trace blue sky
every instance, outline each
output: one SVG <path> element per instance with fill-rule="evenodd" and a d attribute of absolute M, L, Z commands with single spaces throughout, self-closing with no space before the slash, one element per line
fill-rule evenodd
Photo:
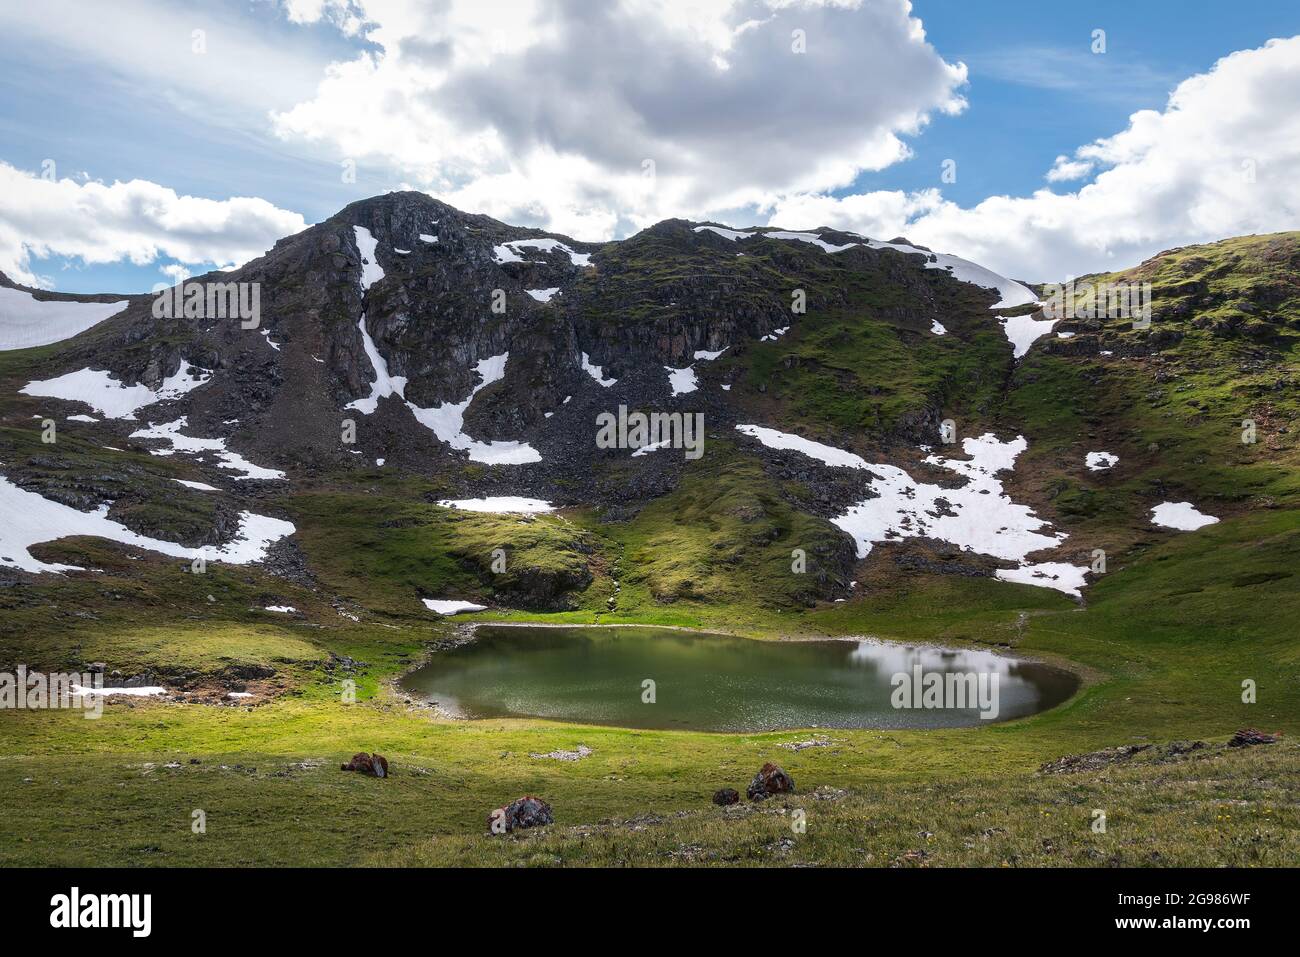
<path fill-rule="evenodd" d="M 177 80 L 177 71 L 141 72 L 129 50 L 116 57 L 96 48 L 93 35 L 29 22 L 1 23 L 0 76 L 0 162 L 37 174 L 44 159 L 55 158 L 60 178 L 84 175 L 101 183 L 141 179 L 185 195 L 225 202 L 231 197 L 256 197 L 314 223 L 353 200 L 413 183 L 441 193 L 415 147 L 401 155 L 385 148 L 359 162 L 356 183 L 342 182 L 339 171 L 347 134 L 322 121 L 301 136 L 277 134 L 269 117 L 312 99 L 328 63 L 350 61 L 366 50 L 383 56 L 384 43 L 348 33 L 337 19 L 292 23 L 282 3 L 173 3 L 181 18 L 159 24 L 156 42 L 170 48 L 186 43 L 186 23 L 205 23 L 212 76 L 208 89 Z M 930 117 L 918 135 L 899 133 L 912 155 L 834 186 L 816 186 L 808 193 L 824 199 L 939 189 L 944 201 L 967 211 L 993 195 L 1026 197 L 1048 186 L 1044 177 L 1056 157 L 1123 130 L 1136 110 L 1163 110 L 1171 89 L 1233 51 L 1258 49 L 1270 38 L 1300 35 L 1300 5 L 1293 2 L 1125 2 L 1053 3 L 1009 1 L 914 0 L 912 9 L 942 62 L 966 64 L 969 82 L 955 91 L 967 102 L 956 116 L 928 104 L 907 104 Z M 178 259 L 165 253 L 142 265 L 128 261 L 86 262 L 82 255 L 30 255 L 29 270 L 55 289 L 86 292 L 146 290 L 164 278 L 159 268 Z M 682 187 L 701 215 L 707 212 L 707 176 Z M 773 216 L 773 203 L 738 206 L 739 225 Z M 550 213 L 544 203 L 527 215 L 558 230 L 580 220 Z M 883 75 L 870 85 L 887 97 L 912 81 Z M 952 158 L 958 166 L 955 183 L 940 182 L 941 163 Z M 1106 30 L 1106 54 L 1090 53 L 1093 29 Z M 397 113 L 391 130 L 395 138 L 414 121 Z M 624 234 L 632 223 L 615 209 L 619 222 L 606 232 Z M 870 70 L 870 55 L 838 68 Z M 252 60 L 276 60 L 274 69 L 252 70 Z M 655 50 L 648 48 L 642 70 L 655 70 Z M 784 196 L 785 187 L 766 180 L 760 188 Z M 149 0 L 130 0 L 143 16 L 151 11 Z M 805 207 L 776 204 L 776 214 Z M 485 185 L 462 196 L 490 195 Z M 1082 184 L 1065 183 L 1057 191 L 1077 190 Z M 801 229 L 821 222 L 785 222 Z M 83 3 L 87 17 L 100 7 Z M 503 116 L 500 129 L 517 120 Z"/>
<path fill-rule="evenodd" d="M 957 0 L 913 0 L 914 13 L 923 20 L 929 39 L 946 59 L 964 61 L 970 69 L 969 109 L 957 118 L 937 118 L 929 130 L 912 142 L 915 159 L 857 181 L 853 189 L 934 186 L 942 161 L 950 156 L 958 161 L 958 178 L 944 192 L 959 203 L 974 203 L 992 194 L 1022 195 L 1042 186 L 1044 173 L 1057 155 L 1070 153 L 1077 145 L 1118 132 L 1137 109 L 1161 109 L 1172 87 L 1185 78 L 1208 69 L 1217 59 L 1234 51 L 1258 47 L 1270 38 L 1300 34 L 1300 3 L 1278 0 L 1237 3 L 1191 0 L 1182 3 L 1102 0 L 1044 3 L 1039 0 L 999 0 L 995 3 L 974 3 Z M 1090 53 L 1092 30 L 1106 30 L 1107 52 L 1101 57 Z"/>

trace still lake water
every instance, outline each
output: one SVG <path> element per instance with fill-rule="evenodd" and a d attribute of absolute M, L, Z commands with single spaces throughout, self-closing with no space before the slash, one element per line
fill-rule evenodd
<path fill-rule="evenodd" d="M 648 627 L 595 628 L 479 627 L 474 641 L 433 656 L 429 663 L 402 679 L 402 688 L 436 702 L 449 713 L 468 718 L 531 717 L 634 728 L 738 732 L 812 727 L 893 729 L 955 727 L 986 723 L 977 709 L 897 709 L 891 704 L 892 676 L 920 665 L 924 672 L 997 675 L 998 721 L 1044 711 L 1068 699 L 1079 686 L 1076 676 L 1061 669 L 975 650 L 954 650 L 860 641 L 765 641 Z M 655 703 L 642 703 L 644 679 L 655 681 Z"/>

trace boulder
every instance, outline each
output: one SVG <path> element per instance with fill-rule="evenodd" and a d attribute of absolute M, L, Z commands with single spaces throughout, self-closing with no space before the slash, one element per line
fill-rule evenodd
<path fill-rule="evenodd" d="M 353 771 L 379 778 L 386 778 L 388 774 L 388 763 L 385 757 L 378 753 L 372 754 L 361 752 L 354 755 L 349 762 L 341 765 L 341 771 Z"/>
<path fill-rule="evenodd" d="M 795 792 L 795 786 L 792 778 L 780 767 L 768 761 L 757 773 L 747 788 L 747 795 L 752 800 L 761 800 L 774 794 L 791 793 Z"/>
<path fill-rule="evenodd" d="M 1244 747 L 1256 745 L 1276 743 L 1282 737 L 1281 733 L 1269 734 L 1253 728 L 1239 729 L 1228 742 L 1229 747 Z"/>
<path fill-rule="evenodd" d="M 723 788 L 716 791 L 713 795 L 712 800 L 715 805 L 722 806 L 732 805 L 738 803 L 740 799 L 739 793 L 735 789 L 729 788 Z"/>
<path fill-rule="evenodd" d="M 493 810 L 488 817 L 488 826 L 491 833 L 496 834 L 506 833 L 518 829 L 524 829 L 553 823 L 553 817 L 550 805 L 538 798 L 531 796 L 523 796 L 507 805 Z"/>

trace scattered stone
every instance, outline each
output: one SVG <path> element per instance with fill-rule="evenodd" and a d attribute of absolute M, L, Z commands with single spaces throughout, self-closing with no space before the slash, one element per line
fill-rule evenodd
<path fill-rule="evenodd" d="M 727 806 L 737 804 L 740 799 L 740 795 L 735 789 L 729 788 L 723 788 L 718 790 L 713 794 L 712 801 L 715 805 L 722 806 Z"/>
<path fill-rule="evenodd" d="M 531 796 L 523 796 L 507 805 L 492 811 L 488 816 L 488 828 L 491 833 L 497 834 L 510 832 L 516 829 L 524 829 L 553 823 L 553 817 L 550 805 L 538 798 Z"/>
<path fill-rule="evenodd" d="M 1229 747 L 1244 747 L 1265 744 L 1277 743 L 1282 737 L 1281 732 L 1271 734 L 1263 732 L 1253 728 L 1239 729 L 1228 742 Z"/>
<path fill-rule="evenodd" d="M 907 851 L 891 861 L 890 867 L 894 868 L 909 867 L 926 867 L 930 855 L 925 849 L 916 849 Z"/>
<path fill-rule="evenodd" d="M 580 760 L 593 753 L 593 749 L 580 744 L 575 750 L 563 750 L 559 749 L 544 753 L 530 753 L 530 757 L 537 759 L 546 759 L 571 762 Z"/>
<path fill-rule="evenodd" d="M 341 771 L 353 771 L 379 778 L 386 778 L 389 772 L 388 761 L 378 753 L 372 754 L 361 752 L 354 755 L 348 763 L 341 765 Z"/>
<path fill-rule="evenodd" d="M 792 793 L 796 790 L 793 780 L 785 771 L 775 764 L 768 762 L 757 772 L 747 789 L 747 795 L 752 800 L 762 800 L 771 795 L 783 793 Z"/>
<path fill-rule="evenodd" d="M 813 793 L 813 797 L 817 800 L 827 800 L 832 801 L 841 799 L 847 795 L 847 790 L 832 787 L 828 785 L 820 785 Z"/>
<path fill-rule="evenodd" d="M 830 746 L 832 742 L 824 736 L 816 734 L 813 738 L 803 741 L 788 742 L 777 744 L 778 747 L 789 750 L 796 753 L 809 748 L 824 747 Z"/>
<path fill-rule="evenodd" d="M 1068 755 L 1040 766 L 1039 771 L 1047 774 L 1074 773 L 1101 769 L 1119 763 L 1127 762 L 1135 755 L 1151 749 L 1154 745 L 1145 744 L 1141 745 L 1127 745 L 1076 755 Z"/>

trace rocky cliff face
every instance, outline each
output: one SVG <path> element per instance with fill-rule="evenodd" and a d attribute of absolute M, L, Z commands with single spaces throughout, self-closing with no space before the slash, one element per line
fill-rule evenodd
<path fill-rule="evenodd" d="M 702 600 L 752 574 L 776 584 L 787 604 L 843 597 L 862 572 L 845 515 L 890 492 L 891 474 L 906 472 L 896 513 L 922 525 L 953 515 L 953 495 L 968 485 L 949 453 L 933 458 L 945 422 L 955 420 L 965 438 L 993 431 L 1003 444 L 1027 434 L 1032 476 L 1005 477 L 1046 521 L 1094 522 L 1104 543 L 1118 521 L 1144 523 L 1150 504 L 1135 492 L 1100 497 L 1080 462 L 1104 441 L 1161 493 L 1210 466 L 1193 457 L 1163 466 L 1149 450 L 1176 441 L 1165 435 L 1132 445 L 1145 423 L 1137 403 L 1165 402 L 1170 389 L 1196 397 L 1187 429 L 1204 428 L 1213 401 L 1234 376 L 1272 450 L 1286 448 L 1295 381 L 1288 360 L 1297 322 L 1297 237 L 1287 234 L 1172 251 L 1110 279 L 1154 282 L 1153 328 L 1096 317 L 1045 323 L 1022 285 L 898 239 L 885 244 L 826 228 L 805 233 L 667 220 L 618 243 L 591 244 L 462 212 L 419 193 L 392 193 L 350 205 L 238 270 L 193 278 L 169 315 L 154 296 L 126 297 L 117 312 L 86 331 L 1 367 L 4 477 L 19 487 L 85 513 L 110 501 L 109 517 L 140 534 L 189 546 L 228 543 L 250 502 L 267 514 L 320 487 L 359 503 L 376 490 L 376 475 L 421 503 L 488 496 L 526 496 L 588 510 L 603 526 L 620 526 L 618 549 L 557 526 L 527 564 L 496 576 L 479 539 L 439 546 L 503 602 L 563 608 L 573 593 L 611 587 L 626 547 L 627 576 L 657 601 Z M 978 556 L 920 535 L 917 544 L 892 550 L 898 568 L 967 576 L 1007 570 L 996 546 Z M 47 449 L 19 426 L 58 408 L 83 415 L 88 402 L 93 440 Z M 215 313 L 206 295 L 222 289 L 252 313 Z M 140 393 L 133 413 L 100 412 L 94 404 Z M 62 297 L 18 289 L 26 298 L 104 304 L 113 297 Z M 788 573 L 796 546 L 812 562 L 808 575 Z M 666 434 L 637 432 L 639 415 L 657 417 Z M 175 483 L 182 473 L 210 488 L 201 496 Z M 1086 556 L 1087 531 L 1071 536 L 1069 548 Z M 933 506 L 916 512 L 907 496 L 933 495 Z M 46 397 L 39 406 L 12 401 L 21 392 Z M 301 568 L 295 556 L 276 553 L 284 567 Z M 203 306 L 183 308 L 194 288 Z M 491 534 L 515 534 L 506 519 Z"/>
<path fill-rule="evenodd" d="M 957 316 L 988 324 L 992 294 L 925 267 L 924 257 L 858 245 L 861 238 L 828 231 L 797 240 L 751 235 L 740 241 L 684 221 L 663 222 L 621 242 L 594 245 L 461 212 L 420 193 L 394 193 L 350 205 L 330 219 L 280 242 L 264 256 L 238 270 L 192 278 L 197 284 L 257 284 L 260 320 L 252 330 L 230 316 L 155 317 L 152 298 L 142 298 L 61 353 L 59 366 L 106 368 L 122 381 L 156 388 L 185 363 L 213 372 L 207 385 L 178 403 L 193 431 L 225 437 L 281 469 L 347 467 L 356 452 L 429 474 L 463 475 L 465 464 L 483 459 L 420 422 L 472 399 L 462 412 L 462 433 L 478 443 L 527 443 L 541 459 L 491 467 L 511 471 L 510 485 L 560 498 L 583 496 L 600 480 L 601 463 L 628 457 L 629 449 L 597 449 L 595 416 L 621 406 L 650 412 L 705 413 L 709 429 L 724 434 L 761 392 L 723 390 L 754 345 L 776 341 L 809 314 L 844 313 L 925 336 L 937 321 L 953 325 Z M 643 456 L 645 477 L 625 487 L 633 499 L 663 489 L 681 456 Z M 484 384 L 479 363 L 506 356 L 493 381 Z M 914 410 L 914 418 L 928 423 L 936 419 L 938 397 Z M 340 442 L 346 418 L 356 422 L 357 443 Z M 373 411 L 348 407 L 374 395 Z"/>

